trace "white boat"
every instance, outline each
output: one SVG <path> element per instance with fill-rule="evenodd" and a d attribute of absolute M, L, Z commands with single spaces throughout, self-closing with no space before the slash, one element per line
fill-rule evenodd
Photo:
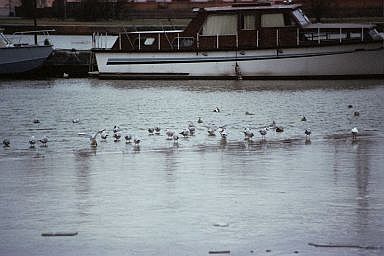
<path fill-rule="evenodd" d="M 33 71 L 42 66 L 44 62 L 52 52 L 53 48 L 49 41 L 45 41 L 43 45 L 36 45 L 21 43 L 15 43 L 10 40 L 0 31 L 0 75 L 5 76 L 18 74 L 22 74 Z M 52 30 L 45 30 L 43 31 L 28 31 L 31 32 L 46 32 Z"/>
<path fill-rule="evenodd" d="M 366 24 L 312 24 L 297 4 L 234 4 L 230 6 L 195 9 L 196 16 L 184 30 L 164 31 L 149 31 L 121 33 L 111 49 L 94 48 L 100 78 L 182 78 L 186 79 L 201 78 L 291 78 L 346 77 L 384 76 L 384 59 L 383 36 L 376 30 L 374 25 Z"/>

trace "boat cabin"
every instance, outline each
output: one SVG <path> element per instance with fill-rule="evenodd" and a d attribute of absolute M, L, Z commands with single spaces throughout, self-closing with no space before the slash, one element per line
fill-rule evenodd
<path fill-rule="evenodd" d="M 264 3 L 262 4 L 234 4 L 230 6 L 202 8 L 194 10 L 196 15 L 184 30 L 131 32 L 121 33 L 113 46 L 111 51 L 140 52 L 161 52 L 184 51 L 205 51 L 240 50 L 302 47 L 344 44 L 349 44 L 382 40 L 372 25 L 360 24 L 312 24 L 310 20 L 303 12 L 298 4 L 274 4 Z"/>

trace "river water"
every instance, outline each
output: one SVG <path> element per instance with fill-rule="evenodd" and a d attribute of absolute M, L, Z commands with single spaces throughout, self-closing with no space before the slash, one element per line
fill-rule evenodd
<path fill-rule="evenodd" d="M 229 251 L 231 255 L 383 255 L 384 238 L 384 135 L 383 130 L 384 110 L 384 81 L 377 80 L 329 81 L 111 81 L 87 79 L 57 79 L 53 80 L 0 80 L 0 139 L 8 138 L 12 142 L 9 148 L 0 147 L 0 255 L 209 255 L 209 252 Z M 123 135 L 130 134 L 142 140 L 139 147 L 109 139 L 103 142 L 98 136 L 98 147 L 91 147 L 88 138 L 78 136 L 80 132 L 94 132 L 105 127 L 111 136 L 114 125 L 118 125 Z M 169 128 L 179 132 L 188 125 L 189 120 L 196 124 L 196 135 L 188 138 L 180 138 L 177 144 L 165 139 L 164 130 Z M 228 136 L 225 141 L 218 136 L 208 136 L 206 125 L 213 124 L 226 126 Z M 257 130 L 273 122 L 284 127 L 284 133 L 277 133 L 270 129 L 264 142 Z M 45 135 L 49 138 L 48 147 L 29 148 L 28 140 L 31 135 L 39 138 Z M 43 232 L 79 232 L 75 237 L 42 237 Z M 242 132 L 246 126 L 256 133 L 252 141 L 245 141 Z M 162 127 L 161 135 L 148 136 L 147 127 Z M 338 248 L 314 247 L 307 243 L 351 246 Z M 312 128 L 311 142 L 305 141 L 305 128 Z M 359 128 L 357 140 L 352 142 L 351 127 Z M 370 250 L 352 246 L 373 246 Z M 218 106 L 222 112 L 216 113 L 211 110 Z M 199 116 L 204 121 L 201 125 L 196 122 Z M 71 121 L 76 118 L 80 119 L 79 124 Z M 308 121 L 301 121 L 303 114 Z"/>

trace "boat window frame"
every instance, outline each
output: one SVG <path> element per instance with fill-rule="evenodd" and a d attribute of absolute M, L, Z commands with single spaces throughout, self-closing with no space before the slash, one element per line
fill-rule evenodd
<path fill-rule="evenodd" d="M 239 27 L 239 17 L 238 13 L 211 13 L 206 16 L 204 21 L 201 27 L 200 31 L 200 35 L 203 36 L 230 36 L 235 35 L 238 33 Z M 237 23 L 233 25 L 234 31 L 234 33 L 218 33 L 218 32 L 211 34 L 213 33 L 207 33 L 207 35 L 204 31 L 204 29 L 208 21 L 208 19 L 215 17 L 226 16 L 231 16 L 233 17 L 235 22 Z"/>
<path fill-rule="evenodd" d="M 244 31 L 255 31 L 257 28 L 259 23 L 258 20 L 260 15 L 257 13 L 240 13 L 239 16 L 239 23 L 238 21 L 239 26 L 239 30 Z M 253 16 L 254 18 L 253 28 L 244 28 L 245 22 L 245 16 Z"/>
<path fill-rule="evenodd" d="M 301 8 L 297 8 L 291 11 L 291 16 L 293 16 L 296 21 L 299 25 L 303 27 L 307 25 L 311 24 L 311 22 L 307 15 L 305 15 L 305 14 Z M 302 19 L 303 18 L 305 21 L 305 23 L 302 23 L 300 17 L 297 16 L 296 13 L 299 13 Z"/>

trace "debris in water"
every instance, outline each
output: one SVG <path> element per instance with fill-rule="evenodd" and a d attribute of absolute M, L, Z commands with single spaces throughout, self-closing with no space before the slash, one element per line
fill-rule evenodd
<path fill-rule="evenodd" d="M 367 249 L 376 250 L 383 249 L 383 247 L 379 246 L 361 246 L 357 245 L 339 244 L 324 244 L 308 243 L 308 245 L 316 247 L 336 248 L 352 248 L 363 249 Z"/>
<path fill-rule="evenodd" d="M 213 224 L 213 226 L 218 227 L 227 227 L 230 225 L 227 223 L 220 222 L 218 223 Z"/>
<path fill-rule="evenodd" d="M 230 250 L 224 250 L 222 251 L 209 251 L 209 254 L 230 254 Z"/>
<path fill-rule="evenodd" d="M 50 232 L 46 233 L 42 233 L 41 236 L 49 237 L 54 236 L 74 236 L 78 235 L 78 232 Z"/>

